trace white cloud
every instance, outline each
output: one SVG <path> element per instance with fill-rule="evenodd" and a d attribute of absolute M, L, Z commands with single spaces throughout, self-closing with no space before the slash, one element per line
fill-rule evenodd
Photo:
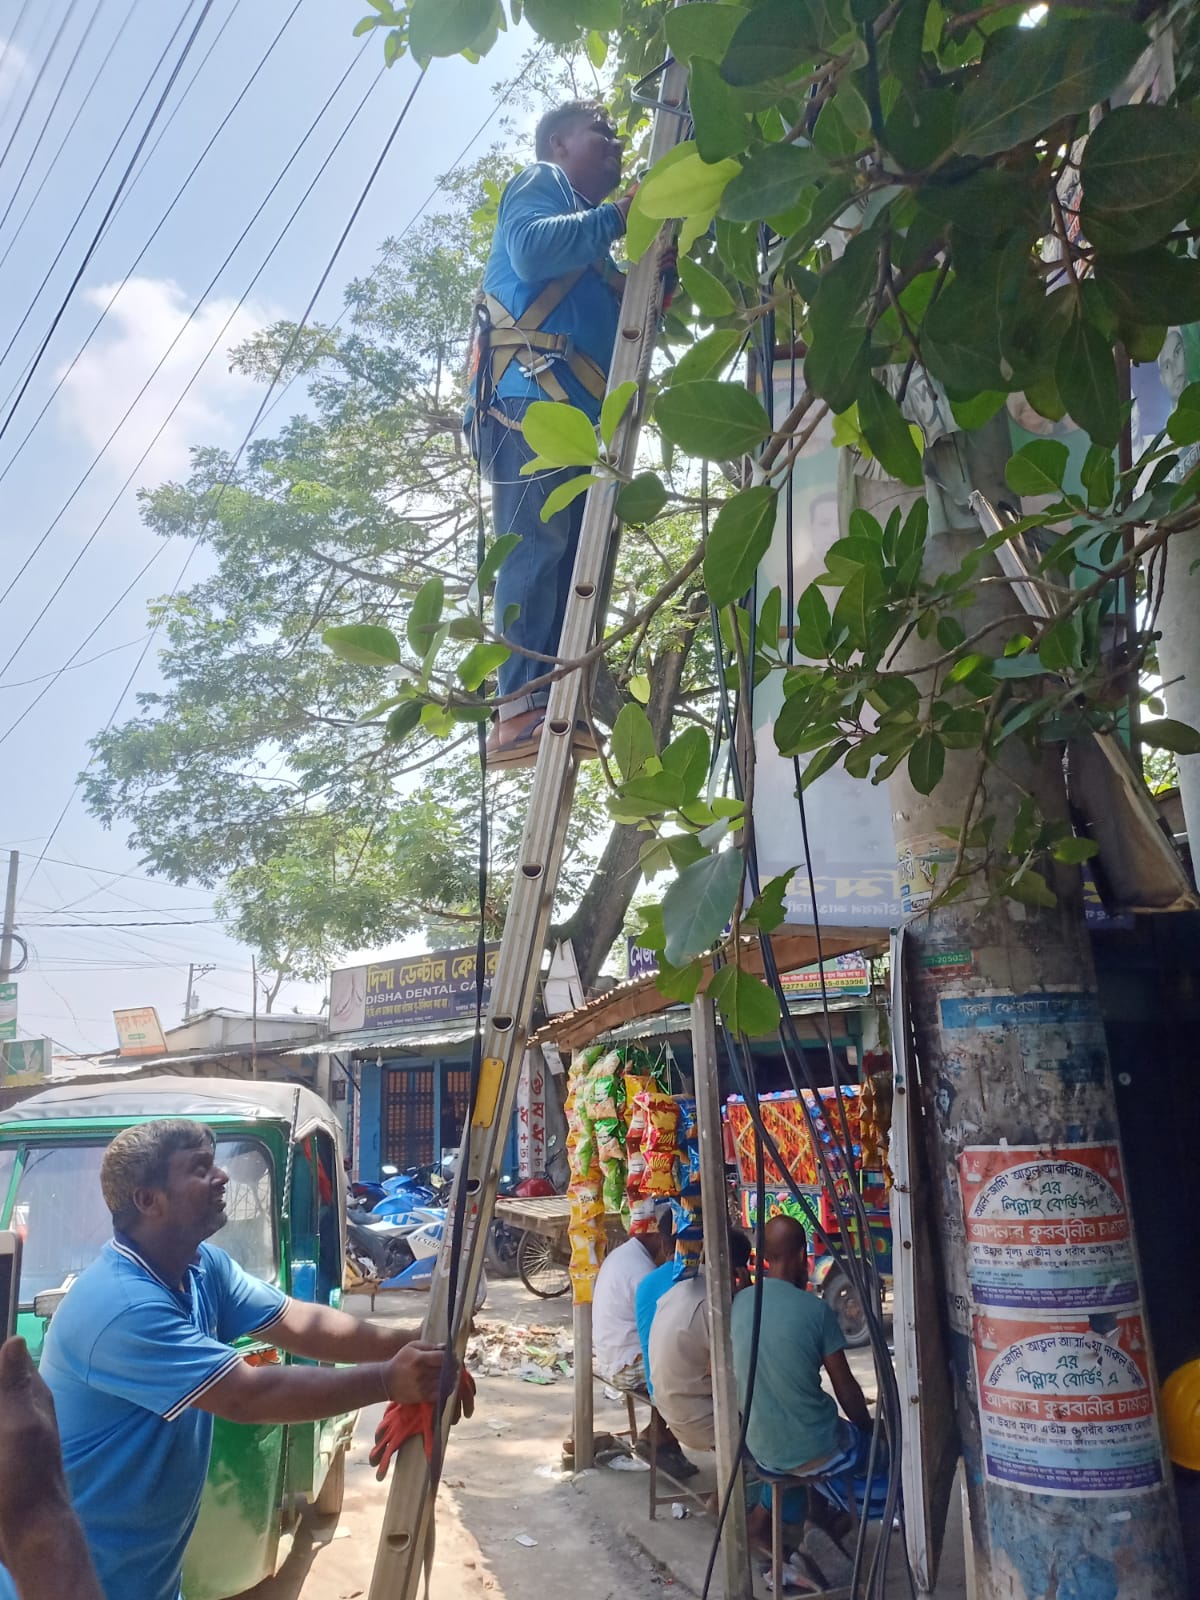
<path fill-rule="evenodd" d="M 0 93 L 12 90 L 16 85 L 30 75 L 30 68 L 27 54 L 6 38 L 0 35 Z"/>
<path fill-rule="evenodd" d="M 122 480 L 132 471 L 190 380 L 190 387 L 136 474 L 134 488 L 187 474 L 191 446 L 211 444 L 228 446 L 238 441 L 262 393 L 261 385 L 228 371 L 228 350 L 276 317 L 270 309 L 250 304 L 236 309 L 233 298 L 210 300 L 188 324 L 191 297 L 175 280 L 133 277 L 120 290 L 95 339 L 66 378 L 57 403 L 58 422 L 94 451 L 102 449 L 132 403 L 132 411 L 105 452 L 105 466 L 110 477 Z M 107 306 L 117 285 L 107 283 L 85 292 L 85 302 L 99 310 Z M 145 394 L 134 400 L 149 378 Z"/>

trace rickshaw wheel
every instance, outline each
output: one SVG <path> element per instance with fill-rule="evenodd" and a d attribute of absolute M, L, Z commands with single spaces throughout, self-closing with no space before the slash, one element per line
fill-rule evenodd
<path fill-rule="evenodd" d="M 536 1296 L 549 1299 L 558 1297 L 570 1291 L 571 1281 L 567 1265 L 556 1251 L 553 1242 L 547 1237 L 527 1229 L 523 1234 L 517 1252 L 518 1272 L 525 1287 Z"/>
<path fill-rule="evenodd" d="M 859 1295 L 846 1274 L 839 1269 L 835 1269 L 827 1277 L 821 1290 L 822 1297 L 834 1312 L 849 1347 L 856 1348 L 868 1344 L 870 1336 L 869 1323 Z"/>
<path fill-rule="evenodd" d="M 347 1447 L 343 1444 L 337 1451 L 314 1504 L 316 1514 L 323 1517 L 340 1515 L 344 1502 Z"/>

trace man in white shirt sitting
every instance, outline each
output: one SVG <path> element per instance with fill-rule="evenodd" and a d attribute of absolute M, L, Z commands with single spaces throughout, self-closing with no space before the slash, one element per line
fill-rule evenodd
<path fill-rule="evenodd" d="M 682 1444 L 696 1450 L 714 1451 L 716 1447 L 711 1362 L 711 1340 L 706 1279 L 703 1271 L 670 1287 L 658 1302 L 649 1333 L 649 1368 L 656 1408 Z M 733 1294 L 746 1286 L 749 1280 L 750 1241 L 740 1230 L 730 1229 L 729 1240 Z"/>
<path fill-rule="evenodd" d="M 638 1283 L 665 1260 L 671 1241 L 656 1228 L 651 1232 L 635 1235 L 605 1257 L 594 1284 L 592 1303 L 594 1368 L 619 1391 L 645 1395 L 647 1391 L 644 1364 L 637 1326 L 635 1303 Z M 656 1413 L 647 1432 L 640 1437 L 636 1447 L 639 1455 L 648 1456 L 651 1436 L 656 1435 L 658 1459 L 666 1472 L 677 1477 L 690 1477 L 699 1469 L 684 1456 L 671 1430 Z"/>

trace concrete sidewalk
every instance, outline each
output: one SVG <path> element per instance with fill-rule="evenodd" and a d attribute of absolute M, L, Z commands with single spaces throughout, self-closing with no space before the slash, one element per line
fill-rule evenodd
<path fill-rule="evenodd" d="M 701 1596 L 715 1525 L 693 1507 L 685 1519 L 676 1521 L 666 1505 L 652 1522 L 648 1515 L 648 1473 L 600 1467 L 579 1476 L 561 1473 L 561 1442 L 572 1434 L 572 1381 L 562 1374 L 549 1384 L 533 1383 L 515 1372 L 479 1377 L 476 1415 L 456 1428 L 448 1451 L 437 1516 L 438 1539 L 431 1591 L 434 1600 L 642 1600 Z M 367 1594 L 388 1486 L 377 1484 L 366 1459 L 380 1407 L 363 1414 L 348 1464 L 346 1502 L 340 1520 L 307 1523 L 294 1554 L 275 1578 L 253 1590 L 253 1600 L 353 1600 Z M 545 1329 L 552 1335 L 570 1325 L 570 1300 L 535 1301 L 517 1281 L 493 1284 L 479 1322 L 496 1326 L 512 1345 L 545 1348 L 547 1338 L 513 1333 L 516 1328 Z M 966 1600 L 958 1506 L 953 1511 L 935 1600 Z M 910 1592 L 899 1536 L 894 1537 L 888 1567 L 888 1600 L 906 1600 Z M 624 1402 L 608 1402 L 596 1386 L 596 1430 L 617 1432 L 627 1426 Z M 380 1320 L 413 1321 L 424 1308 L 420 1297 L 404 1296 L 377 1303 Z M 852 1352 L 852 1363 L 869 1396 L 874 1387 L 869 1356 Z M 713 1458 L 695 1457 L 703 1468 L 691 1486 L 714 1486 Z M 710 1595 L 716 1600 L 722 1595 L 722 1569 L 718 1563 Z M 366 1301 L 348 1308 L 366 1314 Z"/>

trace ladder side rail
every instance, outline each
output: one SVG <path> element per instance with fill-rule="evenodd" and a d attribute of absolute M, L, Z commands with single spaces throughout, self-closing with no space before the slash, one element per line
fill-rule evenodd
<path fill-rule="evenodd" d="M 449 1341 L 462 1356 L 484 1261 L 486 1235 L 491 1225 L 502 1151 L 515 1106 L 520 1061 L 527 1041 L 537 976 L 561 866 L 577 770 L 571 735 L 580 708 L 584 681 L 581 668 L 552 683 L 511 899 L 497 962 L 482 1047 L 483 1061 L 503 1064 L 490 1122 L 472 1126 L 468 1163 L 458 1162 L 454 1183 L 467 1182 L 469 1216 L 459 1268 L 455 1326 L 448 1325 L 448 1228 L 433 1277 L 422 1337 L 435 1342 Z M 416 1600 L 434 1506 L 421 1439 L 413 1438 L 396 1455 L 368 1600 Z M 558 651 L 563 660 L 579 659 L 600 635 L 606 610 L 611 548 L 618 536 L 614 509 L 620 481 L 607 477 L 589 486 L 574 569 Z M 632 379 L 639 386 L 613 441 L 620 470 L 630 472 L 634 463 L 657 321 L 661 312 L 660 246 L 652 248 L 628 272 L 607 392 Z M 652 164 L 678 142 L 686 85 L 686 69 L 673 61 L 663 76 L 649 153 Z M 448 1436 L 454 1406 L 449 1403 L 440 1421 L 443 1443 Z"/>

